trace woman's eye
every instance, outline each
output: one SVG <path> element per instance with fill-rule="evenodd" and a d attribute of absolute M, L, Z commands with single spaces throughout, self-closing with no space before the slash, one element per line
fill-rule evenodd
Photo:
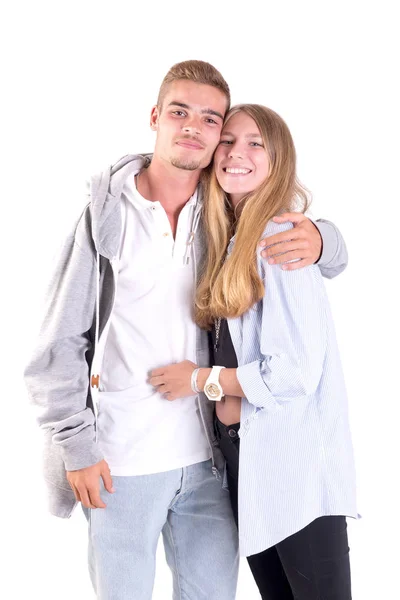
<path fill-rule="evenodd" d="M 226 140 L 222 140 L 221 139 L 220 144 L 228 145 L 232 144 L 232 141 Z"/>
<path fill-rule="evenodd" d="M 263 147 L 262 144 L 255 142 L 251 142 L 250 145 L 252 146 L 259 147 Z"/>

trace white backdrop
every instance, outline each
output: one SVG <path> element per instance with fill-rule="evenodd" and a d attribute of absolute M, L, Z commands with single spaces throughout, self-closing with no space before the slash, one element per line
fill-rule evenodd
<path fill-rule="evenodd" d="M 2 160 L 2 285 L 1 304 L 2 326 L 1 494 L 2 596 L 8 599 L 37 598 L 45 599 L 93 598 L 86 568 L 86 536 L 84 516 L 78 510 L 69 521 L 48 516 L 41 476 L 40 438 L 21 378 L 37 333 L 44 291 L 62 237 L 84 206 L 84 181 L 90 173 L 130 152 L 152 151 L 154 139 L 147 123 L 162 78 L 173 63 L 193 58 L 207 60 L 219 68 L 231 86 L 233 102 L 256 102 L 268 105 L 284 117 L 293 133 L 298 153 L 300 178 L 314 192 L 313 215 L 329 218 L 339 226 L 347 241 L 351 262 L 345 274 L 327 284 L 335 318 L 348 387 L 358 474 L 359 510 L 364 519 L 349 524 L 354 600 L 373 600 L 398 597 L 398 583 L 400 526 L 396 516 L 399 506 L 399 386 L 398 382 L 399 296 L 395 283 L 399 267 L 396 250 L 399 218 L 399 97 L 396 91 L 398 43 L 393 1 L 317 1 L 173 2 L 71 1 L 63 2 L 16 2 L 2 14 L 1 38 L 2 73 L 1 116 Z M 165 600 L 171 597 L 171 580 L 160 545 L 154 599 Z M 246 563 L 242 562 L 237 599 L 251 600 L 259 597 Z"/>

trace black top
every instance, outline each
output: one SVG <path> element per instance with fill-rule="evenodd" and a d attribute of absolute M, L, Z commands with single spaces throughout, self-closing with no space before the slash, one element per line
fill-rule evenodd
<path fill-rule="evenodd" d="M 210 351 L 211 365 L 223 366 L 227 368 L 237 368 L 238 366 L 237 359 L 230 334 L 227 321 L 226 319 L 221 319 L 221 322 L 217 347 L 215 347 L 216 339 L 216 329 L 214 324 L 211 331 L 208 332 L 208 338 Z"/>

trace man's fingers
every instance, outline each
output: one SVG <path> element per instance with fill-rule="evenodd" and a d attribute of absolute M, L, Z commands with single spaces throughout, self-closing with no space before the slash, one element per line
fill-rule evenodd
<path fill-rule="evenodd" d="M 114 493 L 116 491 L 113 487 L 112 479 L 110 471 L 108 467 L 108 465 L 101 474 L 105 489 L 110 493 Z"/>
<path fill-rule="evenodd" d="M 294 230 L 292 229 L 290 230 L 278 233 L 268 237 L 261 240 L 259 245 L 263 247 L 281 243 L 289 240 L 292 239 Z M 290 231 L 291 236 L 288 235 L 288 231 Z"/>
<path fill-rule="evenodd" d="M 280 244 L 266 249 L 261 253 L 263 257 L 268 258 L 272 257 L 276 257 L 280 254 L 290 252 L 296 250 L 300 252 L 308 249 L 309 244 L 305 241 L 301 240 L 292 240 L 294 241 L 284 242 Z"/>
<path fill-rule="evenodd" d="M 266 247 L 272 246 L 276 244 L 280 244 L 294 240 L 303 239 L 306 235 L 303 229 L 299 228 L 295 229 L 293 228 L 286 231 L 281 232 L 268 237 L 261 240 L 259 245 L 262 247 Z"/>
<path fill-rule="evenodd" d="M 296 239 L 300 237 L 303 237 L 304 233 L 302 228 L 295 227 L 288 230 L 274 235 L 264 239 L 260 241 L 260 246 L 263 247 L 278 243 L 292 239 Z M 290 222 L 296 225 L 306 220 L 310 220 L 303 213 L 289 212 L 290 213 L 285 213 L 279 216 L 273 217 L 273 221 L 277 223 L 281 223 Z"/>
<path fill-rule="evenodd" d="M 76 500 L 79 502 L 81 501 L 79 492 L 77 488 L 75 486 L 72 481 L 70 481 L 68 476 L 67 474 L 67 479 L 68 483 L 74 494 Z"/>
<path fill-rule="evenodd" d="M 79 502 L 81 501 L 80 495 L 77 489 L 74 485 L 70 483 L 70 486 L 74 494 L 76 501 Z"/>
<path fill-rule="evenodd" d="M 268 264 L 272 265 L 281 264 L 289 261 L 296 260 L 305 260 L 310 259 L 311 263 L 311 256 L 309 252 L 302 251 L 298 249 L 294 250 L 283 254 L 282 255 L 273 257 L 268 259 Z"/>
<path fill-rule="evenodd" d="M 313 263 L 312 259 L 303 259 L 296 262 L 291 263 L 287 264 L 283 264 L 281 268 L 283 270 L 291 271 L 306 267 L 312 264 L 314 264 Z"/>
<path fill-rule="evenodd" d="M 94 505 L 93 506 L 89 497 L 88 490 L 85 486 L 81 486 L 83 487 L 77 488 L 81 499 L 82 505 L 87 508 L 96 508 Z"/>
<path fill-rule="evenodd" d="M 98 486 L 88 489 L 90 501 L 94 508 L 106 508 L 106 504 L 102 501 L 100 494 L 100 491 Z"/>
<path fill-rule="evenodd" d="M 273 217 L 273 221 L 277 223 L 282 223 L 286 222 L 299 223 L 302 221 L 307 218 L 303 213 L 293 212 L 289 212 L 287 213 L 283 213 L 283 214 L 279 216 Z"/>

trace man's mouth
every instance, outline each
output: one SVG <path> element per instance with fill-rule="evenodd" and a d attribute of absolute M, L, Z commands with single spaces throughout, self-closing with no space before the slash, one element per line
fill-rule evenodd
<path fill-rule="evenodd" d="M 177 142 L 178 145 L 190 149 L 200 150 L 198 149 L 203 149 L 203 147 L 200 143 L 193 140 L 183 139 L 182 139 Z"/>

